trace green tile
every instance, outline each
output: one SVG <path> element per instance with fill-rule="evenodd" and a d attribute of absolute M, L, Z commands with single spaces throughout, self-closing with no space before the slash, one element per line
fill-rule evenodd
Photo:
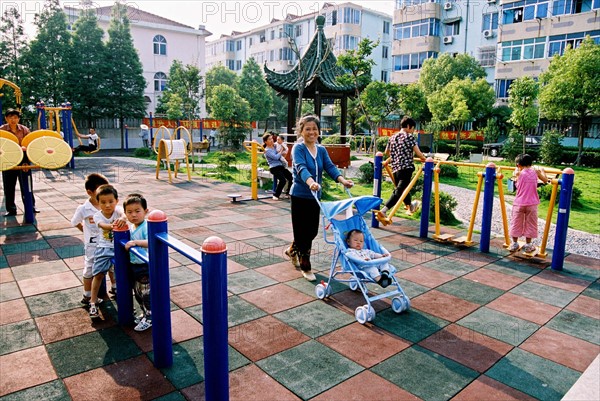
<path fill-rule="evenodd" d="M 22 297 L 21 293 L 18 286 L 16 282 L 12 281 L 14 282 L 9 282 L 0 284 L 0 302 L 5 302 L 11 300 L 17 299 Z"/>
<path fill-rule="evenodd" d="M 399 271 L 405 270 L 415 266 L 416 265 L 415 263 L 404 260 L 399 259 L 395 257 L 392 257 L 390 263 Z"/>
<path fill-rule="evenodd" d="M 583 295 L 591 297 L 595 299 L 600 299 L 600 282 L 596 281 L 583 291 L 582 294 Z"/>
<path fill-rule="evenodd" d="M 545 325 L 547 327 L 584 340 L 600 346 L 600 321 L 596 319 L 571 311 L 563 310 Z"/>
<path fill-rule="evenodd" d="M 179 392 L 173 392 L 168 394 L 154 399 L 153 401 L 186 401 L 186 398 Z"/>
<path fill-rule="evenodd" d="M 316 338 L 354 322 L 354 317 L 331 306 L 322 301 L 318 300 L 272 315 L 301 332 L 312 338 Z"/>
<path fill-rule="evenodd" d="M 271 356 L 256 363 L 259 367 L 276 380 L 304 400 L 309 399 L 331 388 L 364 370 L 364 368 L 327 347 L 315 341 L 311 340 L 295 347 Z"/>
<path fill-rule="evenodd" d="M 443 272 L 457 277 L 465 275 L 478 269 L 478 267 L 461 262 L 455 259 L 447 259 L 442 258 L 430 261 L 421 265 L 423 266 Z"/>
<path fill-rule="evenodd" d="M 317 279 L 315 282 L 310 282 L 303 278 L 300 278 L 286 282 L 285 284 L 305 294 L 316 298 L 315 291 L 315 286 L 322 281 L 328 281 L 328 275 L 329 271 L 318 273 L 314 272 Z"/>
<path fill-rule="evenodd" d="M 578 294 L 573 292 L 542 284 L 530 281 L 527 281 L 522 283 L 510 290 L 510 293 L 519 295 L 538 301 L 562 308 L 566 306 L 578 296 Z"/>
<path fill-rule="evenodd" d="M 10 255 L 22 253 L 26 253 L 41 250 L 47 249 L 51 248 L 49 244 L 44 240 L 36 240 L 32 241 L 12 244 L 2 245 L 1 248 L 5 255 Z"/>
<path fill-rule="evenodd" d="M 253 270 L 247 270 L 228 275 L 228 283 L 227 290 L 234 294 L 239 294 L 276 284 L 276 281 L 260 273 Z"/>
<path fill-rule="evenodd" d="M 445 245 L 435 241 L 425 242 L 418 245 L 414 245 L 411 247 L 418 252 L 422 252 L 442 257 L 457 252 L 456 248 Z"/>
<path fill-rule="evenodd" d="M 519 345 L 536 331 L 540 326 L 533 323 L 486 307 L 482 307 L 457 322 L 459 324 L 470 329 L 496 339 L 515 346 Z"/>
<path fill-rule="evenodd" d="M 273 249 L 277 247 L 285 246 L 290 244 L 290 242 L 281 238 L 269 235 L 270 236 L 263 236 L 244 240 L 244 244 L 245 243 L 272 254 L 274 254 Z"/>
<path fill-rule="evenodd" d="M 5 257 L 6 256 L 0 255 L 0 269 L 9 267 L 8 263 Z"/>
<path fill-rule="evenodd" d="M 508 354 L 494 365 L 486 374 L 488 376 L 511 387 L 544 401 L 557 401 L 562 399 L 565 394 L 572 386 L 580 376 L 580 373 L 561 365 L 528 352 L 515 348 Z"/>
<path fill-rule="evenodd" d="M 90 333 L 47 345 L 48 353 L 59 377 L 63 378 L 134 357 L 140 355 L 141 351 L 135 343 L 121 328 L 114 327 Z"/>
<path fill-rule="evenodd" d="M 512 275 L 521 278 L 526 279 L 530 277 L 539 273 L 540 269 L 516 262 L 510 259 L 502 259 L 497 261 L 486 266 L 486 268 L 502 273 Z"/>
<path fill-rule="evenodd" d="M 77 257 L 81 256 L 85 254 L 83 245 L 69 245 L 71 246 L 67 246 L 58 248 L 54 248 L 54 249 L 58 256 L 62 259 L 68 259 Z"/>
<path fill-rule="evenodd" d="M 237 296 L 230 296 L 228 299 L 228 327 L 232 327 L 243 323 L 263 317 L 267 315 L 264 311 L 248 302 Z M 203 324 L 203 308 L 202 304 L 185 309 L 190 315 Z"/>
<path fill-rule="evenodd" d="M 0 343 L 0 355 L 3 355 L 28 348 L 34 347 L 42 344 L 42 340 L 33 319 L 21 321 L 0 326 L 0 337 L 2 340 Z"/>
<path fill-rule="evenodd" d="M 82 295 L 82 288 L 78 288 L 74 288 L 42 294 L 25 298 L 25 300 L 31 312 L 33 318 L 39 317 L 55 313 L 82 307 L 83 306 L 80 302 Z"/>
<path fill-rule="evenodd" d="M 167 378 L 178 390 L 192 385 L 204 381 L 204 356 L 203 352 L 204 346 L 202 336 L 197 338 L 173 345 L 173 365 L 168 368 L 161 369 L 161 371 Z M 229 372 L 251 363 L 250 361 L 230 346 L 228 346 L 228 352 Z M 147 354 L 153 361 L 153 351 Z"/>
<path fill-rule="evenodd" d="M 415 309 L 411 309 L 400 314 L 395 313 L 390 307 L 378 313 L 373 323 L 377 326 L 382 328 L 398 336 L 415 343 L 420 341 L 438 331 L 450 323 L 449 322 Z"/>
<path fill-rule="evenodd" d="M 201 275 L 193 271 L 189 268 L 184 266 L 180 266 L 169 269 L 169 278 L 170 286 L 176 286 L 201 280 Z M 198 290 L 201 291 L 201 285 L 202 284 L 198 283 Z"/>
<path fill-rule="evenodd" d="M 430 290 L 430 288 L 426 287 L 404 279 L 398 279 L 399 283 L 406 294 L 409 298 L 414 298 Z"/>
<path fill-rule="evenodd" d="M 563 270 L 559 272 L 557 271 L 553 271 L 562 274 L 568 277 L 572 277 L 582 279 L 588 281 L 594 281 L 600 278 L 600 270 L 586 267 L 568 262 L 564 262 L 563 266 Z"/>
<path fill-rule="evenodd" d="M 486 304 L 504 294 L 502 290 L 466 279 L 462 278 L 458 278 L 458 279 L 448 282 L 436 288 L 437 290 L 480 305 Z"/>
<path fill-rule="evenodd" d="M 5 227 L 0 228 L 0 235 L 11 235 L 28 233 L 32 233 L 37 231 L 37 227 L 34 225 L 21 225 L 23 226 Z"/>
<path fill-rule="evenodd" d="M 53 401 L 70 401 L 72 400 L 67 391 L 62 381 L 60 380 L 55 380 L 50 382 L 13 393 L 0 398 L 0 401 L 30 401 L 34 400 Z"/>
<path fill-rule="evenodd" d="M 275 254 L 275 252 L 271 249 L 260 249 L 255 251 L 239 254 L 230 258 L 232 260 L 248 268 L 254 268 L 261 267 L 278 263 L 285 261 L 286 259 Z"/>
<path fill-rule="evenodd" d="M 426 401 L 444 401 L 449 399 L 465 387 L 478 376 L 478 373 L 456 362 L 418 346 L 413 346 L 386 360 L 372 368 L 373 372 Z"/>

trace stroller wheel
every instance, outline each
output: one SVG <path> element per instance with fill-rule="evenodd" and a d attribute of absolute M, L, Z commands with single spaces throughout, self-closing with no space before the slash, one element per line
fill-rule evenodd
<path fill-rule="evenodd" d="M 316 285 L 315 290 L 316 295 L 318 299 L 323 299 L 327 297 L 331 294 L 331 290 L 329 286 L 321 283 Z"/>
<path fill-rule="evenodd" d="M 356 280 L 352 279 L 351 280 L 349 283 L 349 287 L 352 291 L 356 291 L 358 288 L 358 282 Z"/>
<path fill-rule="evenodd" d="M 409 309 L 410 307 L 410 301 L 407 297 L 403 296 L 404 297 L 394 297 L 392 300 L 392 308 L 395 313 L 400 313 Z"/>
<path fill-rule="evenodd" d="M 376 313 L 375 308 L 374 310 L 373 306 L 369 306 L 368 309 L 369 309 L 368 314 L 368 321 L 373 321 L 375 319 Z"/>
<path fill-rule="evenodd" d="M 356 308 L 355 313 L 355 317 L 358 323 L 363 324 L 364 324 L 368 321 L 369 311 L 369 307 L 365 305 L 366 306 L 360 306 Z"/>

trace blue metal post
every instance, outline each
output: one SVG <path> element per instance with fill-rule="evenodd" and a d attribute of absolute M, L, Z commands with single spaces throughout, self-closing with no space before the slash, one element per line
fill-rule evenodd
<path fill-rule="evenodd" d="M 423 171 L 424 171 L 423 193 L 421 209 L 420 232 L 420 238 L 428 238 L 429 220 L 431 199 L 432 189 L 433 173 L 434 163 L 433 158 L 429 157 L 426 160 Z"/>
<path fill-rule="evenodd" d="M 373 196 L 377 197 L 381 197 L 382 175 L 383 166 L 382 168 L 383 157 L 383 152 L 377 152 L 374 159 L 374 173 L 373 192 Z M 372 215 L 372 219 L 371 226 L 374 228 L 379 228 L 379 222 L 376 218 L 376 215 L 373 211 Z"/>
<path fill-rule="evenodd" d="M 220 237 L 208 237 L 202 245 L 202 287 L 204 340 L 205 397 L 206 401 L 229 401 L 228 333 L 227 282 L 227 250 L 225 242 Z"/>
<path fill-rule="evenodd" d="M 153 145 L 153 114 L 151 111 L 149 114 L 149 127 L 150 129 L 149 144 L 151 148 Z"/>
<path fill-rule="evenodd" d="M 125 130 L 125 151 L 127 152 L 129 151 L 128 140 L 128 126 L 126 125 L 124 126 Z"/>
<path fill-rule="evenodd" d="M 23 182 L 23 186 L 22 191 L 23 191 L 24 207 L 24 218 L 26 224 L 33 224 L 35 217 L 34 212 L 33 199 L 33 195 L 31 190 L 32 186 L 32 174 L 31 170 L 24 170 L 19 172 L 21 174 L 21 178 Z"/>
<path fill-rule="evenodd" d="M 118 284 L 117 298 L 118 312 L 118 321 L 120 325 L 125 325 L 133 323 L 133 298 L 131 290 L 132 286 L 129 277 L 129 253 L 121 243 L 126 242 L 130 240 L 130 232 L 126 225 L 123 229 L 113 229 L 114 236 L 115 272 L 116 281 Z"/>
<path fill-rule="evenodd" d="M 45 110 L 45 105 L 43 101 L 41 101 L 36 104 L 37 106 L 39 103 L 38 109 L 40 125 L 39 128 L 42 129 L 47 129 L 47 124 Z"/>
<path fill-rule="evenodd" d="M 480 243 L 480 252 L 489 253 L 490 244 L 491 228 L 494 194 L 494 187 L 496 180 L 496 167 L 494 163 L 487 163 L 484 175 L 484 193 L 483 202 L 482 223 Z"/>
<path fill-rule="evenodd" d="M 151 294 L 150 293 L 153 326 L 152 333 L 154 356 L 154 365 L 159 368 L 172 367 L 173 361 L 169 283 L 168 246 L 157 238 L 157 234 L 164 233 L 168 231 L 166 214 L 159 210 L 154 210 L 148 214 L 148 252 Z"/>
<path fill-rule="evenodd" d="M 203 141 L 203 119 L 200 119 L 199 122 L 199 127 L 200 141 Z"/>
<path fill-rule="evenodd" d="M 556 228 L 551 268 L 554 270 L 562 270 L 564 263 L 566 241 L 572 196 L 572 192 L 574 181 L 574 170 L 571 168 L 567 168 L 563 170 L 562 178 L 559 182 L 561 186 L 558 209 Z"/>
<path fill-rule="evenodd" d="M 65 106 L 67 108 L 62 112 L 63 118 L 63 132 L 68 143 L 71 148 L 73 148 L 74 141 L 73 134 L 72 113 L 71 104 L 67 102 Z M 75 169 L 75 161 L 74 157 L 72 157 L 69 165 L 71 169 Z"/>

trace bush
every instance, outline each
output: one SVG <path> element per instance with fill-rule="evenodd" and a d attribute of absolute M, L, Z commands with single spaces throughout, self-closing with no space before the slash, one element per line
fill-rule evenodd
<path fill-rule="evenodd" d="M 150 148 L 144 147 L 140 147 L 142 148 L 136 148 L 134 152 L 134 156 L 137 157 L 142 158 L 146 158 L 150 157 L 153 153 L 153 152 Z"/>
<path fill-rule="evenodd" d="M 592 167 L 596 168 L 600 167 L 600 153 L 594 152 L 594 153 L 585 151 L 587 152 L 582 153 L 581 162 L 582 165 L 588 167 Z"/>
<path fill-rule="evenodd" d="M 323 137 L 321 141 L 322 146 L 323 145 L 336 144 L 341 144 L 341 139 L 340 135 L 336 134 L 335 135 L 331 135 Z"/>
<path fill-rule="evenodd" d="M 460 155 L 464 157 L 468 157 L 471 153 L 477 153 L 477 147 L 473 145 L 465 144 L 461 144 L 460 147 Z"/>
<path fill-rule="evenodd" d="M 374 179 L 374 166 L 372 162 L 362 164 L 359 168 L 358 181 L 361 183 L 366 183 L 364 184 L 372 183 Z"/>
<path fill-rule="evenodd" d="M 236 158 L 235 153 L 223 152 L 219 152 L 217 159 L 218 160 L 216 169 L 218 174 L 218 178 L 225 179 L 228 175 L 227 173 L 231 171 L 236 170 L 235 166 L 234 168 L 230 167 L 231 163 L 235 162 Z"/>
<path fill-rule="evenodd" d="M 457 178 L 459 177 L 459 170 L 457 166 L 448 164 L 441 164 L 440 167 L 440 174 L 439 172 L 440 177 Z"/>
<path fill-rule="evenodd" d="M 540 153 L 541 158 L 544 163 L 550 165 L 559 165 L 562 159 L 563 155 L 563 147 L 561 143 L 563 136 L 559 131 L 555 130 L 551 130 L 544 133 L 541 146 Z"/>
<path fill-rule="evenodd" d="M 541 200 L 550 200 L 552 191 L 552 185 L 543 185 L 538 188 L 538 195 Z M 577 186 L 573 186 L 572 203 L 576 205 L 580 205 L 581 204 L 580 200 L 582 192 Z M 557 194 L 556 198 L 555 203 L 558 203 L 560 195 L 560 186 L 557 190 Z"/>
<path fill-rule="evenodd" d="M 377 151 L 384 152 L 386 148 L 389 141 L 389 137 L 385 136 L 386 137 L 379 137 L 376 141 L 376 145 Z"/>
<path fill-rule="evenodd" d="M 441 191 L 439 196 L 440 216 L 440 224 L 447 225 L 451 225 L 456 224 L 457 220 L 452 212 L 454 211 L 458 204 L 455 198 L 449 194 L 445 192 Z M 432 197 L 432 201 L 430 205 L 430 221 L 434 222 L 435 218 L 435 203 Z"/>

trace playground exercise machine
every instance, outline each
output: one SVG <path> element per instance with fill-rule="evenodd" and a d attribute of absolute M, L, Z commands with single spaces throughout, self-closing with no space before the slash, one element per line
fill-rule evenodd
<path fill-rule="evenodd" d="M 264 154 L 265 150 L 264 147 L 255 140 L 250 141 L 244 141 L 243 145 L 246 150 L 250 152 L 251 156 L 251 198 L 247 200 L 252 200 L 267 199 L 271 197 L 271 195 L 261 196 L 259 198 L 258 191 L 258 185 L 259 181 L 258 176 L 258 154 Z M 232 204 L 233 203 L 244 201 L 244 199 L 240 199 L 244 196 L 239 193 L 233 193 L 227 195 L 231 200 Z"/>
<path fill-rule="evenodd" d="M 391 224 L 392 224 L 392 219 L 393 217 L 400 207 L 404 205 L 403 201 L 412 189 L 415 184 L 420 176 L 423 170 L 423 165 L 419 165 L 416 172 L 414 176 L 405 190 L 404 190 L 399 199 L 392 209 L 389 210 L 387 215 L 379 210 L 375 210 L 375 218 L 381 223 L 385 226 Z M 385 167 L 395 187 L 394 177 L 389 165 L 384 163 Z M 420 159 L 415 159 L 415 161 L 420 161 Z"/>
<path fill-rule="evenodd" d="M 22 93 L 19 86 L 18 86 L 12 82 L 5 79 L 0 78 L 0 89 L 5 85 L 12 88 L 14 92 L 15 96 L 16 109 L 20 109 L 21 107 L 21 103 Z M 3 118 L 4 114 L 2 108 L 2 95 L 4 95 L 0 93 L 0 125 L 2 125 Z"/>
<path fill-rule="evenodd" d="M 157 131 L 153 143 L 153 151 L 157 154 L 156 175 L 156 179 L 159 179 L 159 175 L 161 162 L 165 162 L 169 177 L 169 183 L 172 183 L 171 162 L 174 162 L 174 176 L 177 178 L 180 162 L 185 161 L 188 179 L 191 182 L 191 175 L 189 163 L 189 157 L 193 144 L 191 136 L 187 128 L 181 126 L 177 127 L 172 135 L 168 128 L 161 126 Z M 182 132 L 186 134 L 188 141 L 184 139 L 173 139 L 180 138 Z"/>

